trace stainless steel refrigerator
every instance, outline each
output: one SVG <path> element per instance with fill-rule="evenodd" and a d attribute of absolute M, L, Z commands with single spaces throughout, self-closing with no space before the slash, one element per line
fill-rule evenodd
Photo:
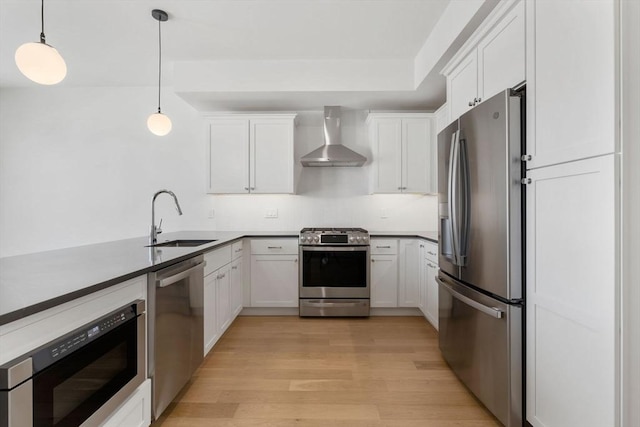
<path fill-rule="evenodd" d="M 509 427 L 522 426 L 523 410 L 523 248 L 522 243 L 523 207 L 521 145 L 523 141 L 521 119 L 523 95 L 510 90 L 506 90 L 468 111 L 438 135 L 439 257 L 439 344 L 443 356 L 458 377 L 503 424 Z"/>

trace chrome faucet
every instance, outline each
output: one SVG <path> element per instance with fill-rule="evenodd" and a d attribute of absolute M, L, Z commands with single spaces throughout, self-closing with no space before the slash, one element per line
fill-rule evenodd
<path fill-rule="evenodd" d="M 152 245 L 157 243 L 157 235 L 162 233 L 161 226 L 162 219 L 159 226 L 155 226 L 155 201 L 158 196 L 163 193 L 166 193 L 172 196 L 175 202 L 178 214 L 182 216 L 182 211 L 177 198 L 175 194 L 171 191 L 164 189 L 156 192 L 153 197 L 152 202 L 152 214 L 151 229 L 149 237 L 149 244 Z"/>

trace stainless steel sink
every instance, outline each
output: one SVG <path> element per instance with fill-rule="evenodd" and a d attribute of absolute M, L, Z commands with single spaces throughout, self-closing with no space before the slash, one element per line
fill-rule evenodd
<path fill-rule="evenodd" d="M 216 241 L 217 240 L 212 240 L 178 239 L 180 240 L 175 240 L 159 243 L 153 244 L 148 246 L 155 247 L 194 247 L 202 245 Z"/>

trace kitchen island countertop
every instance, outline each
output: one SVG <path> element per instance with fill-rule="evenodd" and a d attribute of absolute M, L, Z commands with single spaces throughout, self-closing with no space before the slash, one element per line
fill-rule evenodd
<path fill-rule="evenodd" d="M 216 241 L 195 247 L 148 247 L 148 237 L 141 237 L 22 255 L 0 258 L 0 326 L 150 272 L 228 244 L 243 238 L 270 237 L 298 237 L 300 231 L 184 231 L 163 234 L 158 242 L 182 239 L 204 239 Z M 437 231 L 386 232 L 370 232 L 371 237 L 422 238 L 437 242 Z"/>

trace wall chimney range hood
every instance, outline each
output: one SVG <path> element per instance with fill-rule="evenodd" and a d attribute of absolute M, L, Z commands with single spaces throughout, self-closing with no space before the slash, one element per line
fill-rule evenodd
<path fill-rule="evenodd" d="M 309 153 L 301 158 L 301 164 L 306 167 L 358 167 L 363 165 L 368 160 L 363 156 L 342 145 L 341 140 L 341 110 L 340 106 L 324 106 L 324 138 L 325 144 Z"/>

